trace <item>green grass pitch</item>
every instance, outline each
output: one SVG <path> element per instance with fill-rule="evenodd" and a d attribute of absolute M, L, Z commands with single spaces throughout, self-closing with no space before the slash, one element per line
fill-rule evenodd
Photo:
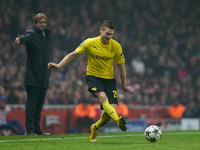
<path fill-rule="evenodd" d="M 16 136 L 0 136 L 0 150 L 195 150 L 200 149 L 200 130 L 194 131 L 189 131 L 163 131 L 161 139 L 157 142 L 153 143 L 147 141 L 144 136 L 144 132 L 130 132 L 108 133 L 99 133 L 98 136 L 97 141 L 93 143 L 89 143 L 89 139 L 90 133 L 82 134 L 68 134 L 40 135 L 32 136 L 28 135 Z"/>

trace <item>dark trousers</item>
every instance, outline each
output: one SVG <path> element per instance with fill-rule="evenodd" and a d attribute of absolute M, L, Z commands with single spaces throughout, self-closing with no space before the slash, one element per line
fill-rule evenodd
<path fill-rule="evenodd" d="M 14 134 L 19 135 L 24 135 L 25 133 L 25 131 L 23 127 L 18 120 L 9 120 L 11 121 L 7 121 L 7 123 L 0 126 L 0 129 L 10 129 Z"/>
<path fill-rule="evenodd" d="M 43 106 L 46 93 L 47 89 L 46 88 L 42 88 L 30 86 L 26 86 L 27 98 L 25 106 L 25 112 L 26 124 L 25 122 L 26 129 L 27 131 L 34 132 L 40 131 L 40 119 Z"/>

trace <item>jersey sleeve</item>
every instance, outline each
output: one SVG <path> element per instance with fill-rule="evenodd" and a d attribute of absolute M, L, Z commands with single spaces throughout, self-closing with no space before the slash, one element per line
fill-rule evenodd
<path fill-rule="evenodd" d="M 123 53 L 122 48 L 120 44 L 117 44 L 116 48 L 116 52 L 115 59 L 117 64 L 120 64 L 125 62 L 124 54 Z"/>
<path fill-rule="evenodd" d="M 77 52 L 80 54 L 85 53 L 88 49 L 88 48 L 90 41 L 91 40 L 87 39 L 81 43 L 77 48 Z"/>

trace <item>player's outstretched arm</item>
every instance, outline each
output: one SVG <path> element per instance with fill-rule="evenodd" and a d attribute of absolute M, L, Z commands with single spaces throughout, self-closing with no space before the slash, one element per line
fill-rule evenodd
<path fill-rule="evenodd" d="M 126 83 L 126 72 L 125 63 L 120 63 L 122 64 L 118 64 L 118 66 L 120 70 L 120 74 L 121 80 L 122 88 L 124 92 L 128 92 L 129 91 L 131 86 L 127 86 Z"/>
<path fill-rule="evenodd" d="M 59 64 L 58 64 L 51 62 L 48 63 L 48 68 L 57 69 L 58 69 L 69 63 L 71 61 L 76 57 L 79 55 L 77 51 L 78 50 L 76 50 L 72 52 L 67 55 L 61 60 Z"/>

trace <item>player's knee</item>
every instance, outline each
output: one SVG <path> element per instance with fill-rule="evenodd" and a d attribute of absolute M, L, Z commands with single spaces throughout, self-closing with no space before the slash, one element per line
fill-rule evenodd
<path fill-rule="evenodd" d="M 97 92 L 97 96 L 101 103 L 105 101 L 108 101 L 108 99 L 106 95 L 107 94 L 103 92 L 99 92 L 98 94 Z"/>

